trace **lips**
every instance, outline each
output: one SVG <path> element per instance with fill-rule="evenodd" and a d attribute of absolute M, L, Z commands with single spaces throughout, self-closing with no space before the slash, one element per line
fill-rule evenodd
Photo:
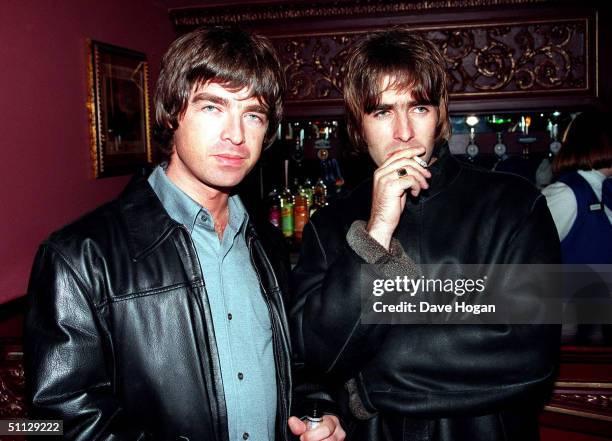
<path fill-rule="evenodd" d="M 214 155 L 214 156 L 221 164 L 231 166 L 240 166 L 246 161 L 247 157 L 239 155 L 227 153 L 222 153 Z"/>

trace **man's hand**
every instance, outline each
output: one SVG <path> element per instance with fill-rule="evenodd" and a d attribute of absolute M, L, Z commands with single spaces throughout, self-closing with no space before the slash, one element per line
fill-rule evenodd
<path fill-rule="evenodd" d="M 392 234 L 397 226 L 406 202 L 406 193 L 407 189 L 416 198 L 421 190 L 429 187 L 426 178 L 431 178 L 431 173 L 413 158 L 423 154 L 427 151 L 424 147 L 401 148 L 392 153 L 382 165 L 375 171 L 373 181 L 373 193 L 371 213 L 366 229 L 370 235 L 385 248 L 389 249 Z M 418 161 L 423 162 L 419 157 Z"/>
<path fill-rule="evenodd" d="M 346 434 L 344 430 L 341 426 L 338 418 L 334 415 L 324 415 L 321 422 L 316 428 L 309 431 L 306 430 L 306 424 L 298 418 L 294 416 L 290 417 L 288 421 L 289 428 L 294 435 L 299 436 L 300 441 L 344 441 Z"/>

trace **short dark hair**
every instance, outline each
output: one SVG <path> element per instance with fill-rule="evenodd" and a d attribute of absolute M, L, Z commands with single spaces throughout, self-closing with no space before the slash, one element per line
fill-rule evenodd
<path fill-rule="evenodd" d="M 433 43 L 404 27 L 397 27 L 389 30 L 376 31 L 358 42 L 350 49 L 344 82 L 344 96 L 347 118 L 347 129 L 349 137 L 354 146 L 359 149 L 367 149 L 363 133 L 363 115 L 372 112 L 378 105 L 382 93 L 381 82 L 386 76 L 392 81 L 387 88 L 401 90 L 411 88 L 415 99 L 422 103 L 437 106 L 439 119 L 436 131 L 436 142 L 450 137 L 451 126 L 448 114 L 448 96 L 445 58 Z"/>
<path fill-rule="evenodd" d="M 161 160 L 167 160 L 172 152 L 173 144 L 172 138 L 187 107 L 192 90 L 196 87 L 211 81 L 218 83 L 231 90 L 249 89 L 252 96 L 257 97 L 266 109 L 269 122 L 263 145 L 269 145 L 274 141 L 278 126 L 282 117 L 282 98 L 285 88 L 284 74 L 273 46 L 267 38 L 234 27 L 209 27 L 198 29 L 180 37 L 173 42 L 163 57 L 154 97 L 155 109 L 155 136 L 159 146 Z"/>
<path fill-rule="evenodd" d="M 558 174 L 579 170 L 588 170 L 612 167 L 612 115 L 608 112 L 592 109 L 579 113 L 570 123 L 565 131 L 561 148 L 553 160 L 553 173 Z"/>

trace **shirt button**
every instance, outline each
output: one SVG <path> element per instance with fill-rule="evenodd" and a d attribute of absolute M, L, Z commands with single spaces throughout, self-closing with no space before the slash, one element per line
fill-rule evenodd
<path fill-rule="evenodd" d="M 249 438 L 249 434 L 248 432 L 244 432 L 242 437 L 244 441 L 245 440 L 248 440 Z"/>
<path fill-rule="evenodd" d="M 239 380 L 243 380 L 244 376 L 243 373 L 239 372 L 237 376 Z"/>
<path fill-rule="evenodd" d="M 232 320 L 233 317 L 231 313 L 228 313 L 228 320 Z"/>
<path fill-rule="evenodd" d="M 208 215 L 204 213 L 203 212 L 200 216 L 200 220 L 203 222 L 206 222 L 208 219 Z"/>

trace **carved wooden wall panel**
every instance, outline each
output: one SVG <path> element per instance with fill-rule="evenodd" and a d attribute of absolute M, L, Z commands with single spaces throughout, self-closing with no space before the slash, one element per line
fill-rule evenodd
<path fill-rule="evenodd" d="M 560 381 L 556 383 L 555 391 L 546 408 L 550 411 L 560 413 L 564 413 L 612 422 L 612 383 L 565 382 Z"/>
<path fill-rule="evenodd" d="M 351 44 L 359 34 L 345 34 L 343 35 L 325 35 L 279 38 L 272 39 L 281 59 L 281 63 L 285 69 L 288 84 L 286 97 L 287 101 L 302 101 L 341 100 L 342 96 L 342 81 L 347 51 Z"/>
<path fill-rule="evenodd" d="M 374 29 L 404 24 L 435 42 L 447 57 L 452 111 L 488 111 L 535 108 L 574 107 L 598 104 L 600 88 L 607 95 L 611 95 L 600 71 L 598 85 L 598 47 L 600 36 L 597 17 L 602 15 L 601 7 L 596 2 L 572 0 L 439 0 L 423 2 L 412 0 L 348 0 L 295 2 L 280 0 L 263 0 L 222 6 L 183 8 L 170 11 L 170 16 L 179 34 L 200 25 L 235 24 L 248 27 L 269 36 L 279 51 L 288 76 L 287 112 L 289 116 L 340 115 L 342 111 L 341 87 L 347 48 L 357 39 Z M 612 64 L 607 57 L 602 57 L 604 69 L 609 69 Z"/>
<path fill-rule="evenodd" d="M 9 345 L 0 339 L 0 418 L 4 419 L 13 418 L 25 418 L 27 415 L 25 401 L 25 380 L 23 364 L 23 354 L 21 345 L 11 341 Z"/>
<path fill-rule="evenodd" d="M 592 73 L 589 69 L 593 50 L 588 47 L 593 25 L 587 17 L 575 19 L 523 22 L 503 22 L 492 24 L 468 24 L 416 29 L 440 47 L 447 59 L 451 98 L 476 98 L 493 99 L 520 94 L 538 95 L 556 93 L 594 94 Z M 287 103 L 340 101 L 345 62 L 348 48 L 355 40 L 363 36 L 368 31 L 294 36 L 271 36 L 286 71 L 288 82 Z"/>
<path fill-rule="evenodd" d="M 588 56 L 587 45 L 589 24 L 587 18 L 575 20 L 504 23 L 487 26 L 467 26 L 426 32 L 428 38 L 436 42 L 443 51 L 448 63 L 451 95 L 459 96 L 497 93 L 568 91 L 585 91 L 589 88 Z"/>

